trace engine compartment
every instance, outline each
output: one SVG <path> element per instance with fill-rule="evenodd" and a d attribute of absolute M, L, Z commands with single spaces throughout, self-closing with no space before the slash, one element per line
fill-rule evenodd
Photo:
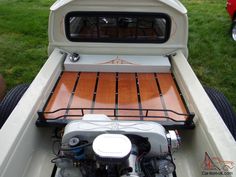
<path fill-rule="evenodd" d="M 179 148 L 180 142 L 180 137 L 176 131 L 166 131 L 162 125 L 154 122 L 128 121 L 118 121 L 110 120 L 104 115 L 95 114 L 91 115 L 86 115 L 80 120 L 71 121 L 65 128 L 63 132 L 57 131 L 57 140 L 54 141 L 53 146 L 53 150 L 56 156 L 51 162 L 56 164 L 57 169 L 54 177 L 138 177 L 149 177 L 176 176 L 175 171 L 175 165 L 172 159 L 172 153 Z"/>

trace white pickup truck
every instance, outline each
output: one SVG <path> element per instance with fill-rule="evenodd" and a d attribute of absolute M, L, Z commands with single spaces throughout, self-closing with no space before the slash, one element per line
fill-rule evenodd
<path fill-rule="evenodd" d="M 49 58 L 25 93 L 26 87 L 18 87 L 8 99 L 8 103 L 13 103 L 20 94 L 24 94 L 0 130 L 0 177 L 165 177 L 235 176 L 236 172 L 235 161 L 236 163 L 235 120 L 223 96 L 211 89 L 204 89 L 195 75 L 187 60 L 188 54 L 187 42 L 188 38 L 188 24 L 187 9 L 177 0 L 58 0 L 52 5 L 49 20 L 49 45 L 48 50 Z M 12 105 L 7 103 L 4 99 L 0 109 L 2 117 Z"/>

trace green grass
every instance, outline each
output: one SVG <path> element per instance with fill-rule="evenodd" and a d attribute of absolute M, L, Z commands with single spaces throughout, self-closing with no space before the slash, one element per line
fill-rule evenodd
<path fill-rule="evenodd" d="M 54 2 L 51 0 L 17 0 L 12 1 L 4 0 L 0 2 L 0 72 L 4 77 L 7 83 L 8 89 L 20 83 L 31 82 L 43 64 L 46 60 L 47 56 L 47 32 L 48 22 L 49 6 Z"/>
<path fill-rule="evenodd" d="M 208 86 L 216 88 L 224 93 L 229 100 L 232 104 L 236 111 L 236 95 L 235 91 L 236 85 L 236 43 L 231 40 L 229 33 L 231 22 L 225 8 L 226 0 L 182 0 L 183 4 L 185 5 L 188 10 L 189 22 L 189 61 L 202 84 Z"/>
<path fill-rule="evenodd" d="M 187 7 L 189 19 L 189 61 L 202 84 L 205 85 L 216 88 L 224 93 L 233 105 L 233 106 L 236 111 L 236 95 L 235 91 L 236 85 L 236 44 L 229 38 L 230 19 L 225 9 L 226 0 L 182 0 L 183 4 Z M 0 0 L 0 71 L 4 76 L 7 82 L 8 89 L 20 83 L 31 82 L 40 69 L 47 58 L 47 28 L 49 9 L 50 5 L 55 1 L 52 0 Z"/>

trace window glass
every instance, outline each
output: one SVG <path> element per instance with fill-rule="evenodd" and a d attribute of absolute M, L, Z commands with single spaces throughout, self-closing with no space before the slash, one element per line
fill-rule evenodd
<path fill-rule="evenodd" d="M 67 38 L 72 41 L 85 42 L 145 42 L 162 43 L 167 41 L 169 37 L 170 31 L 170 20 L 168 16 L 164 14 L 150 14 L 128 13 L 129 14 L 117 13 L 114 14 L 110 13 L 90 13 L 86 14 L 86 12 L 74 12 L 70 13 L 66 16 L 65 23 Z"/>

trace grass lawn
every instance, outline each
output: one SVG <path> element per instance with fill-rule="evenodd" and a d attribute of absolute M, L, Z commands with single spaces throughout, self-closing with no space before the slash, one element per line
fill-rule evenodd
<path fill-rule="evenodd" d="M 225 8 L 226 4 L 226 0 L 182 0 L 183 4 L 185 5 L 188 10 L 189 22 L 189 61 L 202 84 L 208 86 L 216 88 L 224 93 L 231 103 L 236 111 L 236 47 L 236 43 L 232 41 L 229 35 L 229 31 L 231 23 L 230 19 L 227 13 Z"/>
<path fill-rule="evenodd" d="M 187 7 L 189 19 L 189 61 L 201 82 L 205 85 L 216 88 L 224 93 L 233 105 L 233 106 L 236 111 L 236 95 L 235 91 L 236 85 L 236 43 L 231 40 L 229 36 L 230 23 L 230 19 L 225 9 L 226 0 L 182 0 L 183 4 Z M 55 1 L 52 0 L 0 0 L 0 71 L 6 79 L 8 88 L 9 89 L 18 84 L 27 82 L 31 82 L 42 66 L 47 58 L 47 28 L 49 9 L 50 5 Z"/>

